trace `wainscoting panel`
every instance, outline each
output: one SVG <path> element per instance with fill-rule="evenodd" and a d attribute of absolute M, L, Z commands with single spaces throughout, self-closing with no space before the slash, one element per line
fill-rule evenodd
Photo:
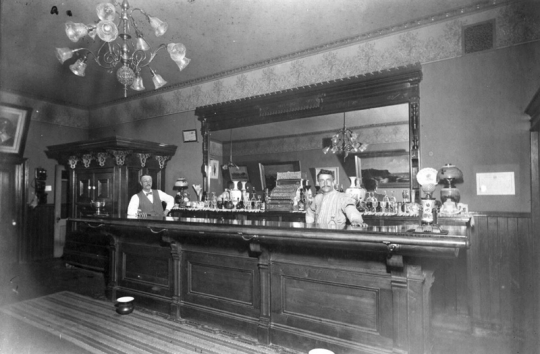
<path fill-rule="evenodd" d="M 531 215 L 527 213 L 484 213 L 474 215 L 474 226 L 472 231 L 470 248 L 456 259 L 447 261 L 436 269 L 433 293 L 433 323 L 436 329 L 465 331 L 476 336 L 490 336 L 507 339 L 509 346 L 519 349 L 525 337 L 531 335 L 531 325 L 535 323 L 534 317 L 538 307 L 538 273 L 535 249 L 535 232 L 531 228 Z"/>
<path fill-rule="evenodd" d="M 30 262 L 39 260 L 52 259 L 54 251 L 54 204 L 47 204 L 43 205 L 39 205 L 35 208 L 28 207 L 26 225 L 23 237 L 25 246 L 21 258 L 21 263 Z"/>
<path fill-rule="evenodd" d="M 514 334 L 519 328 L 523 290 L 527 279 L 526 274 L 530 274 L 528 270 L 527 256 L 530 251 L 525 246 L 531 238 L 530 227 L 530 214 L 495 214 L 479 215 L 475 216 L 475 227 L 473 231 L 470 252 L 468 259 L 469 265 L 471 300 L 471 314 L 475 331 L 479 333 L 501 332 L 508 335 Z"/>

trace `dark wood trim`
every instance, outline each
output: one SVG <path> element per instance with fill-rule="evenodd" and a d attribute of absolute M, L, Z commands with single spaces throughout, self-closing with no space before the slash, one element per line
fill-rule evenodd
<path fill-rule="evenodd" d="M 480 212 L 470 212 L 469 214 L 472 216 L 477 217 L 481 216 L 490 217 L 496 217 L 517 218 L 531 218 L 532 213 L 520 212 L 509 212 L 489 211 L 484 211 Z"/>
<path fill-rule="evenodd" d="M 421 164 L 419 155 L 420 137 L 420 111 L 419 84 L 422 79 L 422 73 L 420 64 L 416 64 L 383 71 L 312 85 L 211 105 L 197 107 L 195 113 L 202 124 L 203 146 L 203 171 L 208 165 L 208 136 L 210 132 L 214 131 L 286 121 L 357 110 L 373 108 L 405 103 L 409 103 L 409 118 L 411 189 L 419 197 L 419 186 L 413 182 Z M 210 190 L 210 181 L 205 177 L 204 186 L 205 190 Z"/>
<path fill-rule="evenodd" d="M 421 65 L 412 65 L 371 74 L 351 77 L 315 85 L 311 85 L 289 90 L 281 91 L 270 94 L 205 106 L 195 108 L 195 113 L 201 121 L 206 118 L 208 131 L 213 131 L 310 117 L 354 110 L 372 108 L 409 102 L 419 96 L 419 84 L 422 78 Z"/>
<path fill-rule="evenodd" d="M 412 354 L 424 354 L 430 351 L 431 288 L 434 280 L 432 265 L 441 262 L 442 248 L 446 248 L 454 259 L 457 255 L 454 250 L 467 247 L 470 229 L 466 220 L 455 226 L 449 226 L 449 235 L 411 234 L 405 225 L 391 229 L 373 228 L 358 230 L 341 230 L 321 229 L 290 223 L 268 223 L 264 226 L 252 223 L 193 219 L 150 219 L 79 218 L 67 220 L 80 232 L 85 229 L 95 236 L 111 237 L 109 272 L 112 278 L 106 288 L 111 299 L 125 295 L 136 296 L 139 306 L 186 319 L 216 325 L 232 332 L 250 335 L 265 344 L 273 343 L 306 352 L 313 347 L 326 347 L 336 352 L 359 353 L 406 352 Z"/>
<path fill-rule="evenodd" d="M 532 211 L 531 226 L 532 230 L 536 230 L 536 236 L 540 226 L 540 166 L 539 162 L 540 146 L 539 139 L 540 133 L 537 126 L 537 130 L 531 132 L 531 213 Z M 540 267 L 538 256 L 540 253 L 540 243 L 536 237 L 531 251 L 532 257 L 530 257 L 533 262 L 530 266 L 532 277 L 536 283 L 533 289 L 534 299 L 536 302 L 536 315 L 533 323 L 529 324 L 525 323 L 523 327 L 526 328 L 531 324 L 531 328 L 536 328 L 536 333 L 530 333 L 530 335 L 526 336 L 527 344 L 531 348 L 540 348 L 540 282 L 537 276 L 534 276 Z M 540 120 L 538 119 L 535 121 L 538 123 Z"/>
<path fill-rule="evenodd" d="M 531 125 L 530 130 L 533 131 L 537 131 L 537 133 L 540 129 L 540 87 L 529 104 L 525 111 L 525 113 L 529 115 L 531 118 Z"/>
<path fill-rule="evenodd" d="M 129 151 L 131 156 L 140 153 L 150 154 L 154 156 L 164 156 L 171 157 L 176 153 L 177 146 L 148 141 L 138 140 L 116 136 L 99 139 L 96 139 L 49 146 L 45 152 L 48 158 L 56 159 L 60 164 L 66 164 L 70 156 L 75 156 L 80 157 L 84 154 L 103 152 L 107 152 L 110 150 L 118 150 Z"/>

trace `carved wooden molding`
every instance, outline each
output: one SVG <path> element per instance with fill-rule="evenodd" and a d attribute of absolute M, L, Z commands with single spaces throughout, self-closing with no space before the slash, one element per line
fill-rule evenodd
<path fill-rule="evenodd" d="M 323 94 L 314 97 L 300 98 L 287 101 L 263 105 L 259 106 L 259 116 L 263 117 L 265 116 L 269 116 L 312 109 L 321 108 Z"/>
<path fill-rule="evenodd" d="M 45 152 L 48 157 L 55 159 L 61 164 L 67 164 L 71 156 L 75 156 L 79 158 L 86 154 L 91 154 L 98 162 L 101 167 L 104 167 L 109 157 L 114 156 L 116 165 L 120 166 L 129 165 L 132 167 L 138 166 L 140 159 L 132 158 L 125 159 L 131 154 L 143 154 L 167 156 L 174 156 L 178 146 L 161 143 L 126 138 L 115 136 L 109 137 L 49 146 Z M 142 164 L 146 163 L 143 159 Z M 77 164 L 73 162 L 74 166 Z"/>
<path fill-rule="evenodd" d="M 145 167 L 147 159 L 152 155 L 150 154 L 139 153 L 137 154 L 141 162 L 141 167 Z"/>
<path fill-rule="evenodd" d="M 98 152 L 97 155 L 97 160 L 100 166 L 103 167 L 105 164 L 106 160 L 109 156 L 109 154 L 104 152 Z"/>
<path fill-rule="evenodd" d="M 69 164 L 72 169 L 75 169 L 76 166 L 78 161 L 79 161 L 79 158 L 76 156 L 70 156 L 68 159 Z"/>
<path fill-rule="evenodd" d="M 109 153 L 115 157 L 117 166 L 121 166 L 124 165 L 126 156 L 127 156 L 133 152 L 130 150 L 108 150 Z"/>
<path fill-rule="evenodd" d="M 85 168 L 88 168 L 90 166 L 91 162 L 94 158 L 94 157 L 91 153 L 89 154 L 83 154 L 82 157 L 83 164 Z"/>
<path fill-rule="evenodd" d="M 206 130 L 213 131 L 253 125 L 311 117 L 317 115 L 324 115 L 352 110 L 365 109 L 414 101 L 419 95 L 419 84 L 422 78 L 421 66 L 417 64 L 398 68 L 321 83 L 249 98 L 199 107 L 194 111 L 201 121 L 206 120 Z"/>
<path fill-rule="evenodd" d="M 155 157 L 159 164 L 160 169 L 163 169 L 167 160 L 171 157 L 169 156 L 155 156 Z"/>

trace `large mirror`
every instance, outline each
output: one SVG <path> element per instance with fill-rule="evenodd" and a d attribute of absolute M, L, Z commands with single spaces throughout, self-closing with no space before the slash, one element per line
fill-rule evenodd
<path fill-rule="evenodd" d="M 320 167 L 336 171 L 338 187 L 348 188 L 350 184 L 350 177 L 369 177 L 378 181 L 380 191 L 394 194 L 400 200 L 404 188 L 417 195 L 417 186 L 413 178 L 418 167 L 419 125 L 418 112 L 419 108 L 418 85 L 421 79 L 421 72 L 418 65 L 360 77 L 253 98 L 197 108 L 196 113 L 203 123 L 205 190 L 219 194 L 227 187 L 230 180 L 246 181 L 258 191 L 275 187 L 276 172 L 297 171 L 316 189 L 316 174 Z M 331 137 L 345 127 L 356 134 L 360 142 L 369 145 L 364 152 L 341 153 L 323 152 L 324 147 L 331 145 Z M 237 167 L 225 168 L 229 164 Z"/>

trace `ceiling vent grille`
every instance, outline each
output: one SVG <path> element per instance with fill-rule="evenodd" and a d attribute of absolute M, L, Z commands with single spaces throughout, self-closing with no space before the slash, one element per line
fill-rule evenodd
<path fill-rule="evenodd" d="M 491 20 L 489 21 L 483 22 L 463 27 L 463 53 L 467 54 L 487 50 L 494 48 L 495 38 L 495 20 Z"/>

